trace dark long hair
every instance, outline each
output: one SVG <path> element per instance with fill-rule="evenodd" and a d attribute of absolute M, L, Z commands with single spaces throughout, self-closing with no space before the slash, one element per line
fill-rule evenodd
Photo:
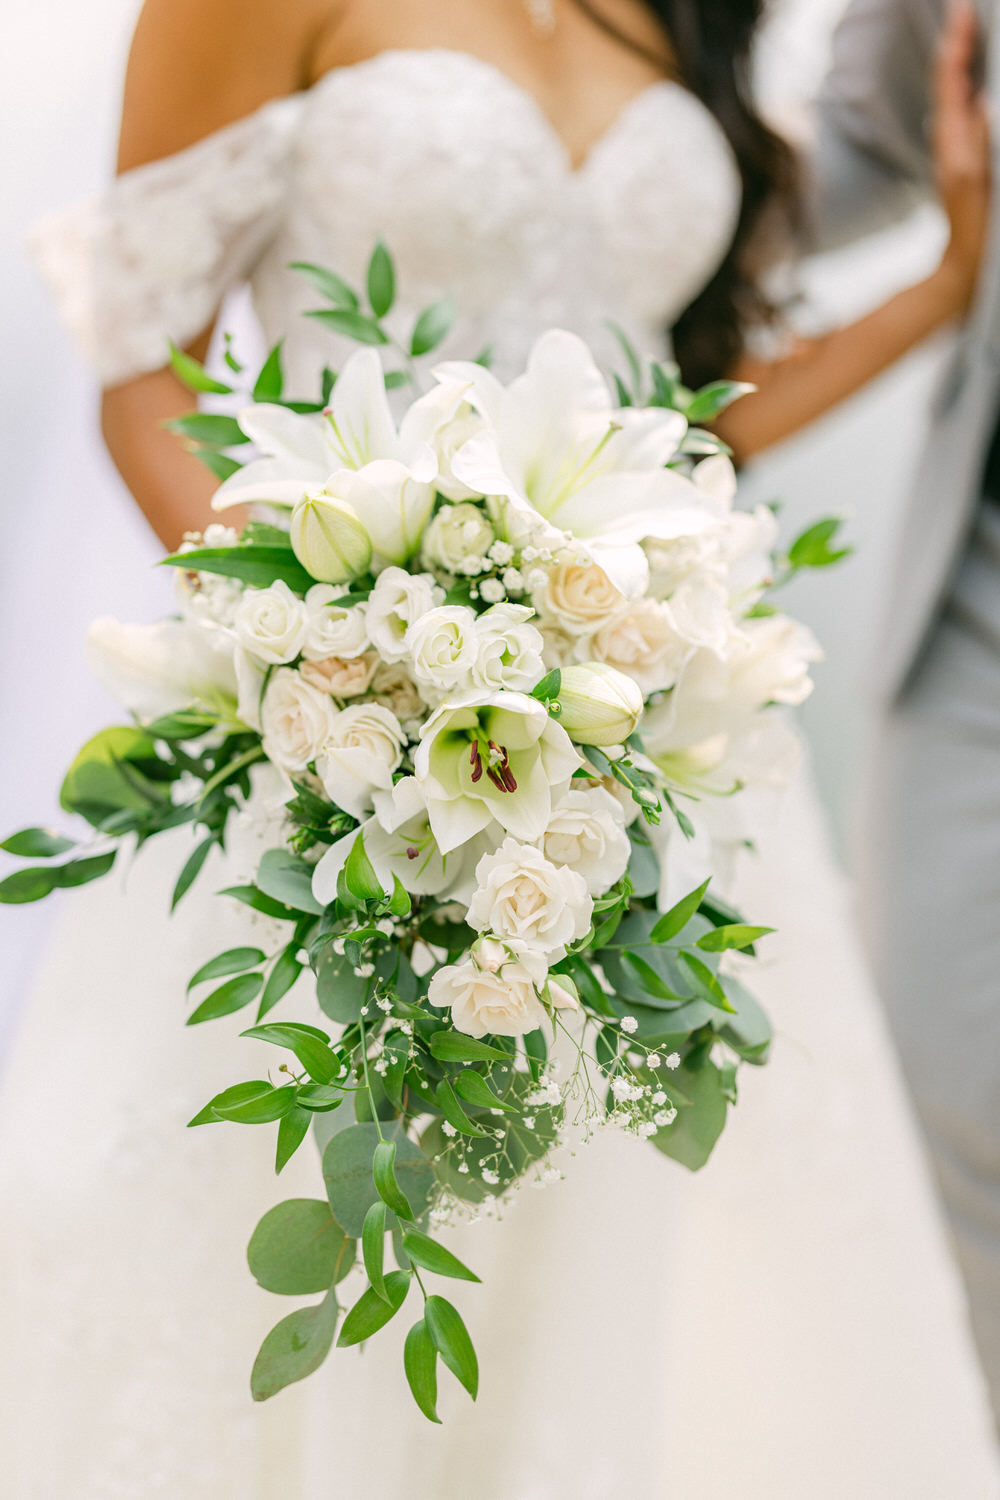
<path fill-rule="evenodd" d="M 798 226 L 798 175 L 791 147 L 764 123 L 754 104 L 751 79 L 752 47 L 766 0 L 645 0 L 668 40 L 677 77 L 706 105 L 721 126 L 735 154 L 742 182 L 742 206 L 732 244 L 716 274 L 680 317 L 673 329 L 674 351 L 686 382 L 696 387 L 730 372 L 744 350 L 747 332 L 752 326 L 772 321 L 775 311 L 765 292 L 762 277 L 783 239 Z M 607 22 L 594 0 L 577 0 L 593 20 L 662 67 L 663 61 Z"/>

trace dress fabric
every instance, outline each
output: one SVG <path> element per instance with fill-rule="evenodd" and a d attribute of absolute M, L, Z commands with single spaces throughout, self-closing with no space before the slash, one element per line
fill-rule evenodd
<path fill-rule="evenodd" d="M 296 1304 L 253 1287 L 242 1254 L 256 1218 L 281 1198 L 323 1195 L 318 1163 L 307 1145 L 275 1181 L 269 1131 L 220 1125 L 184 1134 L 183 1125 L 219 1088 L 274 1061 L 238 1035 L 241 1016 L 186 1030 L 183 987 L 196 966 L 226 946 L 275 943 L 268 922 L 209 895 L 252 874 L 256 841 L 246 829 L 167 922 L 168 892 L 190 844 L 185 830 L 156 841 L 112 880 L 74 892 L 28 1013 L 0 1101 L 0 1453 L 11 1500 L 218 1500 L 348 1500 L 394 1486 L 414 1500 L 605 1500 L 622 1495 L 745 1500 L 996 1500 L 1000 1485 L 990 1420 L 955 1271 L 815 797 L 803 772 L 733 892 L 748 917 L 780 929 L 752 980 L 778 1031 L 771 1067 L 741 1074 L 743 1097 L 710 1165 L 694 1178 L 644 1144 L 610 1133 L 565 1161 L 566 1181 L 519 1194 L 501 1218 L 459 1228 L 448 1241 L 485 1284 L 452 1288 L 480 1352 L 483 1388 L 476 1406 L 443 1375 L 440 1429 L 412 1409 L 401 1369 L 405 1314 L 366 1350 L 335 1351 L 319 1374 L 260 1408 L 250 1404 L 246 1374 L 264 1332 Z M 492 67 L 461 53 L 390 51 L 261 110 L 176 157 L 128 174 L 102 202 L 72 212 L 40 234 L 37 250 L 106 383 L 161 365 L 166 338 L 182 342 L 208 324 L 224 291 L 246 277 L 267 336 L 283 336 L 291 385 L 306 395 L 344 349 L 300 309 L 318 304 L 286 264 L 315 260 L 358 282 L 379 233 L 397 260 L 401 300 L 391 316 L 402 334 L 422 306 L 451 289 L 462 311 L 444 356 L 493 345 L 498 372 L 513 373 L 539 330 L 556 323 L 581 333 L 611 362 L 610 316 L 651 352 L 726 252 L 738 209 L 738 174 L 718 126 L 690 94 L 668 82 L 642 92 L 576 169 L 536 102 Z M 307 982 L 282 1004 L 287 1018 L 315 1018 Z"/>

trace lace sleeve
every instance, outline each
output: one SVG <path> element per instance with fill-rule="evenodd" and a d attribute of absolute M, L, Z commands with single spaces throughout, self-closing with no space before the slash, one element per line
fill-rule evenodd
<path fill-rule="evenodd" d="M 30 238 L 32 252 L 65 320 L 106 386 L 166 365 L 168 339 L 183 345 L 209 325 L 226 290 L 247 276 L 279 224 L 288 178 L 287 167 L 300 101 L 293 97 L 275 101 L 177 154 L 124 173 L 102 196 L 57 213 L 35 225 Z"/>

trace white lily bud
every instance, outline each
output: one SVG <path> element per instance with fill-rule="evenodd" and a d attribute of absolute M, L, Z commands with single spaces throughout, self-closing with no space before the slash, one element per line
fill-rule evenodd
<path fill-rule="evenodd" d="M 586 663 L 563 667 L 558 698 L 560 709 L 557 721 L 575 743 L 602 746 L 620 745 L 634 732 L 643 711 L 644 703 L 642 691 L 631 677 L 603 663 Z"/>
<path fill-rule="evenodd" d="M 312 577 L 321 582 L 335 584 L 344 582 L 364 572 L 371 562 L 372 544 L 367 531 L 352 506 L 323 491 L 305 497 L 294 509 L 291 520 L 290 537 L 295 555 Z"/>

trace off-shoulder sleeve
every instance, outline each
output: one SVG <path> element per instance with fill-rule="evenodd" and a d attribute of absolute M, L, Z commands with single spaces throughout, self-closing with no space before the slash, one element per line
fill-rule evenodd
<path fill-rule="evenodd" d="M 103 195 L 52 215 L 32 228 L 31 250 L 66 322 L 106 386 L 166 365 L 169 339 L 184 345 L 210 323 L 226 291 L 247 276 L 277 230 L 286 198 L 291 150 L 301 106 L 295 96 L 271 103 L 179 153 L 123 173 Z"/>

